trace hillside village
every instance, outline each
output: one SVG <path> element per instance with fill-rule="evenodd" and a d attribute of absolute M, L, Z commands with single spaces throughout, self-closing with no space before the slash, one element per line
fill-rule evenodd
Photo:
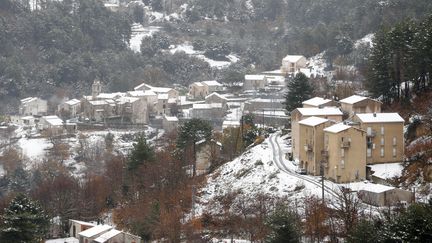
<path fill-rule="evenodd" d="M 288 132 L 284 140 L 276 139 L 276 143 L 286 147 L 282 152 L 284 159 L 279 162 L 280 169 L 288 174 L 293 173 L 311 178 L 322 176 L 333 189 L 337 184 L 345 186 L 352 182 L 351 190 L 357 193 L 364 203 L 376 206 L 384 206 L 395 205 L 401 202 L 409 203 L 415 200 L 414 194 L 410 191 L 392 187 L 380 166 L 388 164 L 391 171 L 396 169 L 400 174 L 402 169 L 400 164 L 404 159 L 404 120 L 398 113 L 381 112 L 382 102 L 364 96 L 354 95 L 338 100 L 316 97 L 303 101 L 302 106 L 288 113 L 283 105 L 286 82 L 299 72 L 307 73 L 314 67 L 308 67 L 308 62 L 304 56 L 289 55 L 284 58 L 280 69 L 260 74 L 246 74 L 241 90 L 231 94 L 228 88 L 216 81 L 205 81 L 192 83 L 187 90 L 170 87 L 156 87 L 143 83 L 126 92 L 102 93 L 103 85 L 99 80 L 95 80 L 89 95 L 61 101 L 54 110 L 47 100 L 36 97 L 22 99 L 17 115 L 10 116 L 10 125 L 22 127 L 25 132 L 22 139 L 29 139 L 43 137 L 74 136 L 84 130 L 161 129 L 167 134 L 174 132 L 184 123 L 191 119 L 201 119 L 209 122 L 216 131 L 222 132 L 227 129 L 242 127 L 244 115 L 252 115 L 257 125 L 263 128 L 273 127 L 283 129 Z M 209 141 L 208 145 L 200 146 L 201 142 L 197 143 L 196 162 L 197 175 L 208 174 L 215 156 L 219 157 L 222 149 L 221 141 L 213 144 Z M 93 237 L 104 237 L 105 233 L 113 238 L 119 236 L 102 227 Z M 315 190 L 319 195 L 320 183 L 314 182 Z M 371 184 L 360 184 L 368 180 Z"/>
<path fill-rule="evenodd" d="M 6 0 L 0 3 L 0 117 L 0 209 L 0 242 L 92 243 L 193 242 L 365 242 L 430 242 L 432 238 L 432 84 L 431 37 L 432 30 L 431 3 L 427 1 L 363 1 L 245 0 L 222 1 L 194 0 L 74 0 L 68 1 Z"/>

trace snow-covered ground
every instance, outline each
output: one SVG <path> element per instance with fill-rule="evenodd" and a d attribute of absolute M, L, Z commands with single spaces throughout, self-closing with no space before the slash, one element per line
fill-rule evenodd
<path fill-rule="evenodd" d="M 373 172 L 374 170 L 373 176 L 375 176 L 384 179 L 390 179 L 396 177 L 400 177 L 402 174 L 403 167 L 402 163 L 386 163 L 384 164 L 380 164 L 370 165 L 371 168 Z"/>
<path fill-rule="evenodd" d="M 79 150 L 86 149 L 88 154 L 95 157 L 102 156 L 106 148 L 105 138 L 109 134 L 113 134 L 113 143 L 114 153 L 119 154 L 127 155 L 133 147 L 134 139 L 134 135 L 143 131 L 139 130 L 105 130 L 103 131 L 92 131 L 78 132 L 75 136 L 61 139 L 60 141 L 56 141 L 67 145 L 68 155 L 63 162 L 66 167 L 69 168 L 71 174 L 77 177 L 81 177 L 85 175 L 87 169 L 87 165 L 79 159 Z M 49 138 L 40 137 L 40 134 L 34 134 L 36 138 L 25 136 L 29 133 L 21 127 L 18 127 L 15 131 L 14 137 L 18 137 L 19 139 L 12 146 L 18 150 L 26 163 L 24 168 L 31 170 L 47 159 L 53 145 Z M 155 144 L 155 140 L 159 138 L 163 135 L 164 131 L 163 129 L 155 129 L 151 127 L 148 127 L 144 132 L 149 144 Z M 0 175 L 4 174 L 2 167 L 0 170 Z M 3 152 L 0 148 L 0 156 Z"/>
<path fill-rule="evenodd" d="M 226 57 L 230 60 L 228 61 L 218 61 L 208 58 L 204 56 L 202 51 L 198 51 L 194 50 L 192 45 L 188 43 L 184 43 L 179 45 L 171 47 L 170 52 L 173 54 L 178 51 L 180 51 L 184 52 L 189 55 L 194 56 L 208 62 L 211 67 L 214 67 L 219 69 L 227 67 L 233 63 L 235 63 L 239 61 L 238 57 L 232 54 L 231 54 Z"/>
<path fill-rule="evenodd" d="M 160 31 L 161 27 L 157 26 L 148 26 L 144 27 L 144 26 L 138 23 L 134 23 L 132 26 L 132 33 L 130 41 L 130 47 L 133 51 L 138 52 L 140 52 L 140 48 L 142 39 L 145 37 L 153 35 L 156 32 Z"/>
<path fill-rule="evenodd" d="M 366 44 L 370 47 L 372 47 L 373 43 L 373 39 L 375 35 L 372 33 L 370 34 L 368 34 L 362 38 L 358 40 L 354 43 L 354 47 L 357 48 L 362 44 Z"/>

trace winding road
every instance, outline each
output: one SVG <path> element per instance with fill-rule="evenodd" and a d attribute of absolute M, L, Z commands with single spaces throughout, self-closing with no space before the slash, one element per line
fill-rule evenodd
<path fill-rule="evenodd" d="M 285 173 L 303 180 L 320 188 L 322 188 L 322 185 L 320 179 L 316 179 L 309 176 L 307 176 L 301 175 L 289 169 L 287 165 L 285 163 L 283 158 L 284 154 L 279 143 L 277 141 L 278 137 L 280 137 L 280 132 L 277 132 L 270 135 L 269 140 L 273 153 L 273 159 L 278 168 Z M 324 184 L 324 192 L 334 197 L 338 197 L 339 193 L 337 190 L 335 190 L 327 185 Z"/>

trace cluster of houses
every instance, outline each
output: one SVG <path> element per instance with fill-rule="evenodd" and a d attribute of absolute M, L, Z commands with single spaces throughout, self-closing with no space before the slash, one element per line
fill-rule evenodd
<path fill-rule="evenodd" d="M 69 220 L 69 236 L 71 237 L 60 239 L 47 240 L 46 243 L 66 242 L 69 243 L 132 243 L 140 243 L 141 239 L 140 237 L 126 232 L 115 229 L 113 226 L 101 224 L 97 224 L 76 220 Z"/>

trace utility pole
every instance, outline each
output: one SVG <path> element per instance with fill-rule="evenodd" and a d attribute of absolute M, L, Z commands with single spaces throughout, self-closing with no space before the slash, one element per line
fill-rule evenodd
<path fill-rule="evenodd" d="M 322 204 L 324 205 L 325 200 L 324 193 L 324 167 L 321 162 L 320 169 L 321 178 L 322 186 Z"/>

